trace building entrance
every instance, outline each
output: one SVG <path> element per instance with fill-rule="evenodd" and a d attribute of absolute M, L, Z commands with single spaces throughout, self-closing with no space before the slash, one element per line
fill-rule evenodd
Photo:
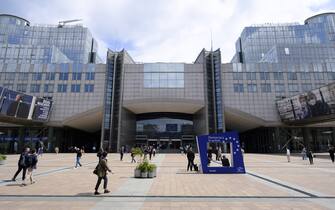
<path fill-rule="evenodd" d="M 166 151 L 179 150 L 185 144 L 194 144 L 195 140 L 194 138 L 193 123 L 193 116 L 189 114 L 171 113 L 150 113 L 146 114 L 137 115 L 136 120 L 136 142 L 142 144 L 151 145 L 157 148 L 161 151 Z"/>

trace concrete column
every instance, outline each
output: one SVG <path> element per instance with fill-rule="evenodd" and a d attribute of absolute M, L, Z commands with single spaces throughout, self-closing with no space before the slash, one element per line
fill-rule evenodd
<path fill-rule="evenodd" d="M 24 140 L 25 128 L 23 127 L 19 127 L 18 134 L 18 151 L 19 153 L 22 152 L 24 145 Z"/>
<path fill-rule="evenodd" d="M 53 152 L 56 145 L 55 139 L 54 136 L 54 129 L 53 127 L 49 127 L 48 130 L 48 144 L 50 143 L 51 145 L 49 149 L 51 149 L 47 152 Z M 47 144 L 46 146 L 48 146 Z"/>

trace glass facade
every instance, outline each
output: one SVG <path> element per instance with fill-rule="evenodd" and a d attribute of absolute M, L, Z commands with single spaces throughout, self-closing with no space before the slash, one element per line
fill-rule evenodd
<path fill-rule="evenodd" d="M 66 25 L 62 26 L 40 25 L 32 25 L 27 21 L 19 17 L 8 15 L 0 15 L 0 63 L 39 63 L 43 64 L 50 63 L 94 63 L 101 60 L 95 57 L 97 53 L 98 48 L 96 40 L 92 36 L 88 29 L 80 25 Z"/>
<path fill-rule="evenodd" d="M 268 24 L 245 27 L 240 37 L 236 42 L 236 53 L 231 62 L 254 63 L 260 62 L 281 63 L 294 63 L 323 62 L 334 61 L 335 55 L 335 48 L 333 46 L 335 42 L 335 13 L 324 13 L 306 20 L 304 25 L 300 25 L 299 23 L 279 24 Z"/>

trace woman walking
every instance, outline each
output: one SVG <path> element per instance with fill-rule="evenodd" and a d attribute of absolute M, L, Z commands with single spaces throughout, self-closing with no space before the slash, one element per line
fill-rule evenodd
<path fill-rule="evenodd" d="M 108 180 L 107 175 L 107 171 L 110 172 L 111 172 L 110 168 L 108 167 L 107 160 L 107 152 L 103 152 L 102 155 L 101 159 L 99 162 L 99 163 L 96 168 L 96 174 L 98 177 L 98 179 L 96 185 L 94 194 L 97 195 L 101 194 L 98 191 L 99 187 L 103 178 L 104 181 L 104 186 L 103 184 L 104 189 L 104 193 L 108 193 L 110 192 L 107 188 Z"/>

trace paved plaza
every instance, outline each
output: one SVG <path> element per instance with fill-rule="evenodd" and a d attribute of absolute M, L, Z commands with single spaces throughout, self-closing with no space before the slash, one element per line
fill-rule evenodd
<path fill-rule="evenodd" d="M 131 163 L 130 155 L 126 154 L 124 159 L 121 163 L 118 154 L 109 154 L 108 160 L 114 174 L 109 174 L 109 189 L 112 193 L 93 196 L 96 177 L 92 172 L 97 163 L 96 154 L 84 154 L 82 160 L 83 167 L 74 170 L 75 154 L 45 154 L 39 160 L 37 170 L 35 174 L 36 184 L 22 186 L 20 181 L 12 182 L 7 180 L 11 179 L 17 168 L 18 155 L 9 155 L 6 164 L 0 166 L 0 209 L 8 210 L 15 209 L 65 209 L 96 210 L 101 209 L 124 210 L 128 209 L 151 210 L 159 209 L 163 210 L 174 209 L 196 210 L 205 209 L 215 210 L 220 209 L 320 209 L 335 209 L 335 165 L 328 159 L 315 159 L 315 165 L 309 165 L 308 160 L 304 161 L 299 157 L 291 157 L 291 162 L 287 163 L 286 156 L 275 155 L 245 154 L 246 174 L 200 174 L 186 171 L 186 156 L 181 154 L 159 154 L 151 161 L 158 165 L 157 177 L 153 179 L 137 179 L 133 178 L 134 169 L 136 165 Z M 200 162 L 197 156 L 196 162 Z M 21 178 L 21 173 L 17 179 Z M 100 192 L 104 191 L 100 187 Z"/>

